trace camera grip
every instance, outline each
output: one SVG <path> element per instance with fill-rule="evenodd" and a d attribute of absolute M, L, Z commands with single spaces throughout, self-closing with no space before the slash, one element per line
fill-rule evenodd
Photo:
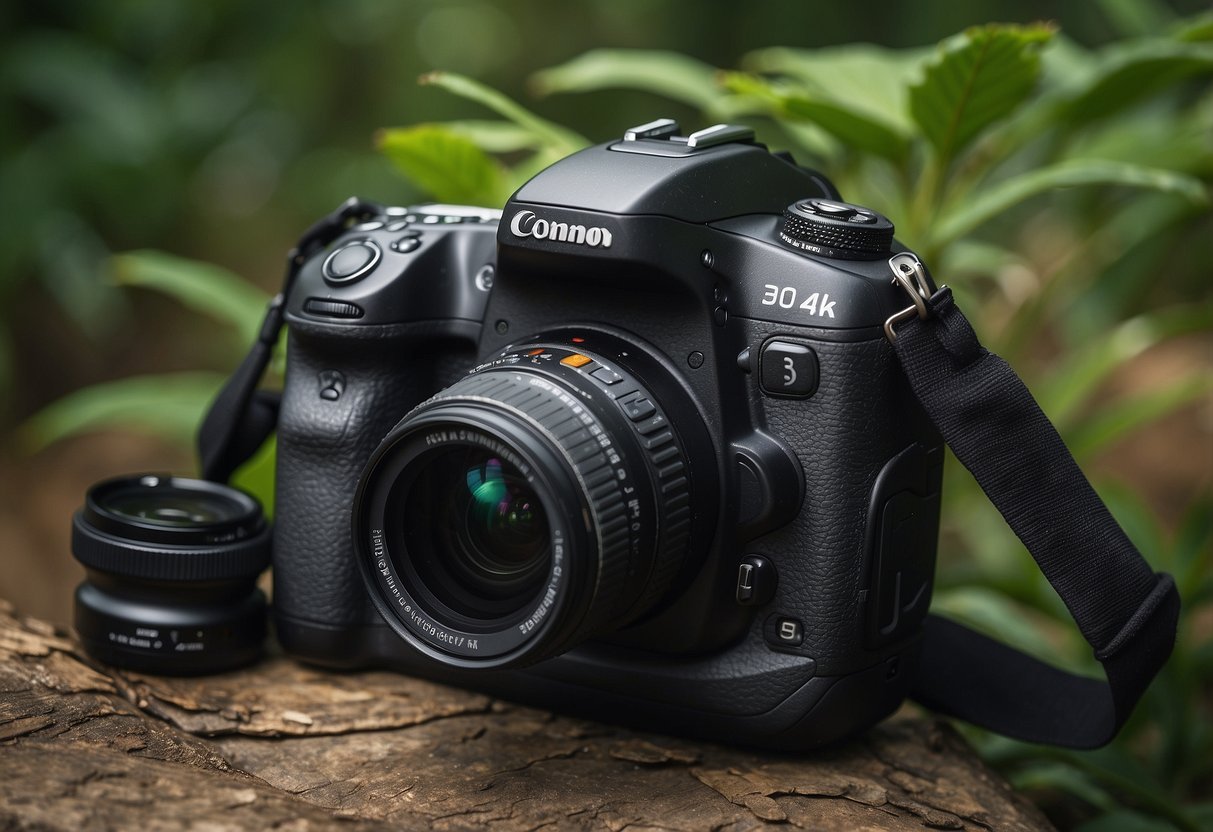
<path fill-rule="evenodd" d="M 337 330 L 292 322 L 287 353 L 287 370 L 278 433 L 274 553 L 274 603 L 276 614 L 328 627 L 345 627 L 378 621 L 353 558 L 351 522 L 352 500 L 364 465 L 387 431 L 433 389 L 433 358 L 411 336 L 379 328 Z"/>
<path fill-rule="evenodd" d="M 807 400 L 765 399 L 764 413 L 769 429 L 789 444 L 801 459 L 805 480 L 805 500 L 795 521 L 754 543 L 754 550 L 775 556 L 780 578 L 775 604 L 776 614 L 799 619 L 803 628 L 802 652 L 814 657 L 823 676 L 852 673 L 873 661 L 883 643 L 871 635 L 875 612 L 874 536 L 871 514 L 887 505 L 884 480 L 906 457 L 903 452 L 917 444 L 921 452 L 914 485 L 924 500 L 916 510 L 921 524 L 886 545 L 886 557 L 925 562 L 929 578 L 937 529 L 941 439 L 922 413 L 885 339 L 850 342 L 817 341 L 812 346 L 821 365 L 818 390 Z M 913 635 L 929 600 L 929 584 L 898 632 L 898 641 Z"/>

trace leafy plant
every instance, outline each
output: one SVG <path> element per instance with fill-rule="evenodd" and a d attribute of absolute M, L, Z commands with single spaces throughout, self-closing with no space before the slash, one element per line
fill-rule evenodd
<path fill-rule="evenodd" d="M 106 429 L 135 430 L 192 448 L 199 423 L 225 379 L 223 373 L 198 371 L 132 377 L 85 387 L 52 403 L 21 426 L 17 441 L 30 454 L 54 442 L 82 432 Z M 269 296 L 240 277 L 217 266 L 153 251 L 140 251 L 114 256 L 110 261 L 109 278 L 114 285 L 141 288 L 163 293 L 218 324 L 215 330 L 235 366 L 258 332 Z M 236 474 L 233 483 L 258 495 L 268 511 L 273 507 L 274 442 L 270 442 Z M 282 376 L 280 360 L 271 365 L 271 385 Z"/>
<path fill-rule="evenodd" d="M 1126 395 L 1108 385 L 1118 369 L 1161 345 L 1213 330 L 1207 290 L 1208 249 L 1210 226 L 1208 186 L 1213 170 L 1213 19 L 1208 16 L 1092 51 L 1069 41 L 1051 25 L 989 25 L 966 30 L 931 50 L 892 50 L 862 44 L 817 50 L 769 48 L 744 55 L 738 68 L 724 71 L 672 52 L 599 50 L 535 74 L 532 87 L 542 96 L 624 89 L 642 91 L 699 111 L 706 120 L 743 119 L 759 127 L 763 139 L 828 172 L 849 199 L 874 207 L 897 220 L 899 235 L 950 284 L 985 342 L 1017 367 L 1082 464 L 1088 466 L 1138 429 L 1210 395 L 1213 382 L 1196 366 Z M 1149 490 L 1099 478 L 1097 485 L 1130 535 L 1158 569 L 1174 573 L 1186 604 L 1175 654 L 1118 741 L 1093 753 L 1051 751 L 971 732 L 982 753 L 1046 803 L 1059 794 L 1082 807 L 1086 830 L 1198 828 L 1213 819 L 1207 796 L 1213 781 L 1213 644 L 1209 632 L 1213 590 L 1206 559 L 1213 544 L 1213 499 L 1196 495 L 1183 524 L 1168 530 L 1149 506 Z M 1053 660 L 1097 670 L 1061 603 L 967 473 L 953 462 L 946 471 L 942 561 L 935 607 Z M 468 77 L 431 72 L 421 80 L 486 109 L 497 117 L 382 129 L 376 145 L 405 177 L 440 201 L 501 205 L 532 173 L 589 142 Z M 227 324 L 235 344 L 243 348 L 256 301 L 228 275 L 204 274 L 201 267 L 144 253 L 116 262 L 125 282 L 170 293 L 184 303 Z M 40 443 L 147 408 L 156 397 L 155 381 L 139 380 L 81 392 L 51 407 L 25 428 Z M 214 377 L 179 377 L 180 414 L 158 425 L 188 434 L 191 406 L 218 382 Z M 1114 4 L 1128 20 L 1131 4 Z"/>

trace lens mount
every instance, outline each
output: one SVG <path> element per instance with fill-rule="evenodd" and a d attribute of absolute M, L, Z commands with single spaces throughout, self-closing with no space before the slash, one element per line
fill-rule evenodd
<path fill-rule="evenodd" d="M 355 547 L 373 602 L 398 634 L 423 653 L 448 665 L 482 668 L 518 666 L 558 654 L 594 634 L 615 629 L 648 611 L 665 592 L 686 558 L 689 522 L 689 475 L 678 440 L 648 391 L 620 365 L 563 347 L 539 345 L 507 355 L 468 376 L 415 409 L 386 437 L 364 472 L 354 504 Z M 642 426 L 628 412 L 644 416 Z"/>

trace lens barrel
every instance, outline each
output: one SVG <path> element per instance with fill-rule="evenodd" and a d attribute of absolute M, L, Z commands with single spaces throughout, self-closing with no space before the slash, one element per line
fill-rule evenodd
<path fill-rule="evenodd" d="M 355 548 L 375 605 L 398 634 L 426 655 L 454 666 L 485 668 L 523 665 L 557 654 L 594 635 L 613 630 L 645 614 L 666 594 L 688 555 L 691 477 L 680 440 L 654 396 L 621 362 L 565 345 L 538 343 L 498 358 L 420 405 L 389 433 L 363 474 L 354 509 Z"/>
<path fill-rule="evenodd" d="M 72 552 L 88 573 L 75 595 L 75 626 L 86 651 L 101 662 L 135 670 L 163 674 L 195 674 L 219 672 L 249 663 L 260 657 L 266 633 L 266 597 L 256 586 L 257 577 L 269 564 L 270 529 L 256 500 L 238 489 L 206 481 L 159 475 L 140 475 L 103 481 L 89 489 L 85 503 L 73 518 Z"/>

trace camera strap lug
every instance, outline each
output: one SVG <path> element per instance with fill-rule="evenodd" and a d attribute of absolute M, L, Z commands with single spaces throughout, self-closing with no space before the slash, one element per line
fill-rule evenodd
<path fill-rule="evenodd" d="M 921 319 L 926 319 L 930 313 L 926 304 L 931 295 L 930 285 L 927 279 L 925 269 L 920 260 L 912 252 L 901 252 L 890 258 L 888 264 L 893 275 L 893 282 L 904 290 L 912 300 L 913 304 L 889 317 L 884 324 L 884 332 L 890 343 L 896 340 L 895 326 L 915 316 Z"/>

